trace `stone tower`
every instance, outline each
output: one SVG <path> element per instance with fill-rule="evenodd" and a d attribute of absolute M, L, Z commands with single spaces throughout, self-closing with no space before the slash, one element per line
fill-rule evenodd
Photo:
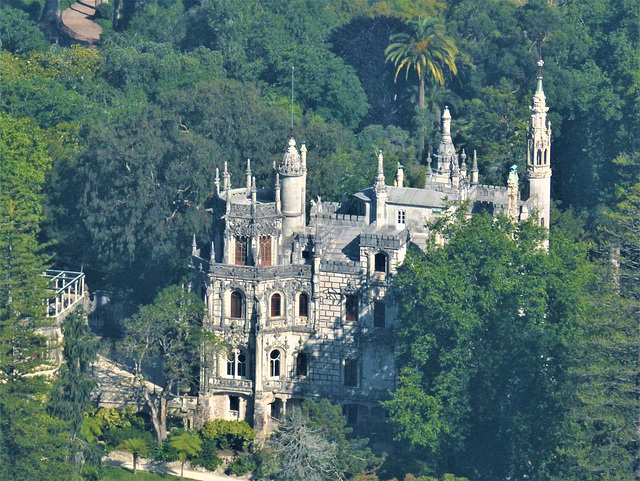
<path fill-rule="evenodd" d="M 297 151 L 295 139 L 291 136 L 288 149 L 284 156 L 279 169 L 279 175 L 281 183 L 281 209 L 283 216 L 283 235 L 287 237 L 303 229 L 305 225 L 306 164 L 306 149 L 303 143 L 302 148 L 302 155 Z"/>
<path fill-rule="evenodd" d="M 538 62 L 539 71 L 537 79 L 537 88 L 533 99 L 532 114 L 532 124 L 528 142 L 527 161 L 527 178 L 529 185 L 530 198 L 537 207 L 540 224 L 545 227 L 550 228 L 550 181 L 552 173 L 550 163 L 551 125 L 546 120 L 546 114 L 549 109 L 546 105 L 546 98 L 543 90 L 542 69 L 544 63 L 541 58 Z"/>

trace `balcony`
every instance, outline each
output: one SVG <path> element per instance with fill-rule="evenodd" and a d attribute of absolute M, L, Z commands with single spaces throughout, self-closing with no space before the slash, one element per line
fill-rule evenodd
<path fill-rule="evenodd" d="M 67 271 L 48 269 L 42 275 L 49 281 L 51 294 L 47 301 L 47 305 L 46 313 L 47 317 L 55 318 L 59 321 L 85 299 L 85 275 L 81 272 Z"/>

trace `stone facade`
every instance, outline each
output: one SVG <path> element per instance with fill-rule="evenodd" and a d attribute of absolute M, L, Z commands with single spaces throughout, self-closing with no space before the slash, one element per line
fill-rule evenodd
<path fill-rule="evenodd" d="M 303 143 L 299 152 L 292 136 L 280 166 L 274 165 L 274 188 L 258 190 L 248 163 L 245 186 L 233 190 L 226 164 L 222 177 L 216 172 L 217 195 L 213 213 L 213 238 L 200 251 L 194 238 L 192 291 L 200 293 L 208 308 L 206 327 L 224 339 L 230 348 L 221 352 L 204 352 L 199 404 L 204 418 L 243 419 L 249 421 L 262 436 L 283 418 L 287 408 L 304 399 L 326 397 L 343 406 L 349 424 L 374 426 L 385 417 L 378 405 L 396 385 L 393 337 L 397 308 L 388 288 L 410 245 L 424 247 L 429 234 L 425 223 L 440 216 L 448 200 L 469 200 L 472 211 L 503 213 L 518 221 L 535 213 L 547 228 L 550 199 L 550 128 L 546 123 L 546 106 L 540 75 L 534 101 L 527 173 L 531 194 L 524 202 L 518 191 L 517 173 L 513 170 L 506 187 L 479 185 L 476 153 L 468 170 L 466 152 L 457 153 L 450 132 L 451 115 L 445 107 L 441 142 L 434 159 L 429 161 L 425 189 L 403 187 L 403 170 L 400 166 L 394 186 L 387 185 L 382 168 L 383 158 L 379 153 L 377 174 L 372 187 L 355 194 L 350 213 L 339 203 L 312 201 L 308 223 L 306 213 L 306 149 Z"/>

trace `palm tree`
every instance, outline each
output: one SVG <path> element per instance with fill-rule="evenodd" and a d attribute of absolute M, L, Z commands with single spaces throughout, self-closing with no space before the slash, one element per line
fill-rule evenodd
<path fill-rule="evenodd" d="M 390 39 L 391 43 L 385 50 L 386 60 L 395 64 L 396 68 L 395 82 L 402 70 L 406 68 L 406 79 L 411 68 L 417 72 L 419 83 L 419 109 L 425 109 L 425 80 L 429 72 L 436 83 L 444 86 L 444 74 L 443 70 L 446 66 L 454 75 L 458 73 L 455 63 L 455 57 L 459 52 L 453 37 L 445 35 L 445 25 L 437 18 L 431 17 L 418 19 L 408 23 L 411 28 L 411 33 L 404 32 L 392 35 Z M 421 161 L 424 148 L 424 126 L 420 138 L 419 157 Z"/>
<path fill-rule="evenodd" d="M 178 453 L 181 464 L 181 480 L 183 479 L 184 469 L 184 465 L 188 457 L 196 456 L 202 450 L 202 441 L 199 435 L 195 433 L 187 432 L 170 438 L 169 442 L 172 448 L 174 448 Z"/>
<path fill-rule="evenodd" d="M 148 447 L 147 443 L 143 439 L 138 437 L 139 438 L 130 438 L 123 441 L 118 447 L 119 449 L 123 449 L 132 454 L 133 458 L 133 473 L 136 474 L 137 470 L 137 462 L 139 457 L 143 456 L 147 453 Z"/>

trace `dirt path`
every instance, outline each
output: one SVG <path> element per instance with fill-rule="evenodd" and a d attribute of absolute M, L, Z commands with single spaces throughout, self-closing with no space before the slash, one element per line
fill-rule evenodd
<path fill-rule="evenodd" d="M 151 460 L 143 459 L 138 462 L 138 469 L 140 470 L 172 475 L 176 476 L 180 476 L 180 462 L 168 463 L 162 463 Z M 250 475 L 240 477 L 221 475 L 213 473 L 192 470 L 185 468 L 184 473 L 184 478 L 203 481 L 249 481 Z M 105 466 L 126 468 L 132 470 L 132 455 L 119 451 L 114 451 L 102 460 Z"/>
<path fill-rule="evenodd" d="M 96 0 L 80 0 L 69 8 L 63 11 L 62 16 L 63 23 L 70 31 L 71 37 L 78 41 L 92 45 L 98 42 L 102 31 L 102 27 L 91 20 L 95 12 L 95 4 Z"/>

